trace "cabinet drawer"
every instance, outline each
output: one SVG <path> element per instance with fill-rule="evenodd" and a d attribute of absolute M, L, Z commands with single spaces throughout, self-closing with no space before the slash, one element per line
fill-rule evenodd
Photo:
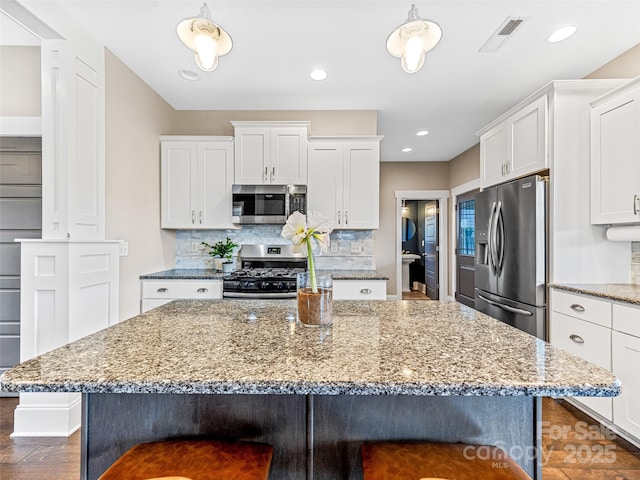
<path fill-rule="evenodd" d="M 336 300 L 386 300 L 386 280 L 380 280 L 362 281 L 360 280 L 333 280 L 333 298 Z"/>
<path fill-rule="evenodd" d="M 611 330 L 607 328 L 562 314 L 554 311 L 551 318 L 551 343 L 555 346 L 567 351 L 601 367 L 611 370 Z"/>
<path fill-rule="evenodd" d="M 613 329 L 636 337 L 640 337 L 640 308 L 637 308 L 629 306 L 614 304 L 613 307 Z"/>
<path fill-rule="evenodd" d="M 142 299 L 141 306 L 141 313 L 144 313 L 148 311 L 168 303 L 175 299 Z"/>
<path fill-rule="evenodd" d="M 142 284 L 142 294 L 143 298 L 194 299 L 202 298 L 207 299 L 213 299 L 222 298 L 222 280 L 170 280 L 166 281 L 162 280 L 145 280 Z"/>
<path fill-rule="evenodd" d="M 554 312 L 558 312 L 575 318 L 579 318 L 605 327 L 611 328 L 612 321 L 611 304 L 608 302 L 585 296 L 562 292 L 556 290 L 552 290 L 551 295 L 551 307 Z"/>

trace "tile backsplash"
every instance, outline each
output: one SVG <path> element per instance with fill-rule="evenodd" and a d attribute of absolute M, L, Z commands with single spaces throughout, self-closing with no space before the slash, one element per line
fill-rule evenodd
<path fill-rule="evenodd" d="M 632 242 L 631 270 L 631 283 L 638 285 L 640 285 L 640 242 Z"/>
<path fill-rule="evenodd" d="M 290 243 L 281 237 L 282 226 L 274 225 L 245 225 L 241 229 L 233 230 L 176 230 L 176 268 L 199 269 L 213 268 L 213 260 L 201 244 L 202 240 L 212 245 L 218 241 L 223 241 L 228 237 L 239 245 L 248 244 L 263 244 L 286 245 Z M 374 246 L 374 233 L 370 230 L 337 230 L 330 234 L 331 247 L 330 252 L 315 253 L 316 267 L 320 269 L 363 270 L 375 270 L 375 262 L 373 254 Z"/>

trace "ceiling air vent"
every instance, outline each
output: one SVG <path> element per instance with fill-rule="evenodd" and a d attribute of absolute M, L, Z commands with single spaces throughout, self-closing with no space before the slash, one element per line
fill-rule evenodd
<path fill-rule="evenodd" d="M 497 52 L 504 44 L 508 39 L 512 37 L 514 33 L 527 19 L 527 17 L 507 17 L 506 19 L 496 30 L 480 49 L 479 52 Z"/>

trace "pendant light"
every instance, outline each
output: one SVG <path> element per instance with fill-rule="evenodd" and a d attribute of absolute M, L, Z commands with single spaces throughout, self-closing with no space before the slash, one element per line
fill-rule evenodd
<path fill-rule="evenodd" d="M 183 19 L 177 26 L 177 34 L 183 44 L 193 51 L 196 64 L 201 70 L 209 72 L 215 70 L 218 64 L 218 57 L 225 55 L 231 51 L 232 47 L 232 40 L 228 33 L 211 20 L 211 13 L 206 2 L 201 8 L 199 17 Z"/>
<path fill-rule="evenodd" d="M 442 30 L 439 25 L 431 21 L 423 19 L 418 16 L 418 10 L 413 3 L 406 22 L 400 26 L 389 35 L 386 45 L 387 51 L 392 55 L 401 59 L 401 65 L 404 71 L 408 73 L 414 73 L 420 70 L 424 64 L 425 54 L 432 49 L 440 42 L 442 35 Z"/>

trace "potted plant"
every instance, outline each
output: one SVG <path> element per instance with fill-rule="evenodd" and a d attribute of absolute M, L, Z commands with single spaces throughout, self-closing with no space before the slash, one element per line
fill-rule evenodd
<path fill-rule="evenodd" d="M 232 260 L 234 249 L 238 247 L 238 244 L 234 243 L 228 236 L 225 241 L 219 241 L 212 245 L 209 244 L 203 241 L 202 245 L 209 249 L 208 254 L 214 258 L 214 265 L 217 270 L 222 270 L 225 272 L 230 272 L 233 268 L 233 264 Z"/>

